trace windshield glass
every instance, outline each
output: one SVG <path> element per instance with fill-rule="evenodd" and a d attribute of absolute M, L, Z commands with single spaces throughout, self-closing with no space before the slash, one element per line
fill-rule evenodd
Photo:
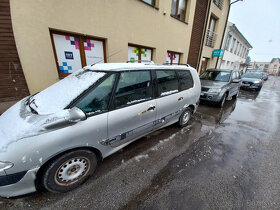
<path fill-rule="evenodd" d="M 51 114 L 64 109 L 68 105 L 77 97 L 95 83 L 99 79 L 107 73 L 102 72 L 98 72 L 87 70 L 79 70 L 49 87 L 35 95 L 34 95 L 27 105 L 29 105 L 31 110 L 36 113 L 41 114 Z"/>
<path fill-rule="evenodd" d="M 219 81 L 224 82 L 228 82 L 230 78 L 230 72 L 218 71 L 207 71 L 203 73 L 200 77 L 200 79 L 205 80 Z"/>
<path fill-rule="evenodd" d="M 246 78 L 254 78 L 261 79 L 261 74 L 259 73 L 246 73 L 241 77 Z"/>

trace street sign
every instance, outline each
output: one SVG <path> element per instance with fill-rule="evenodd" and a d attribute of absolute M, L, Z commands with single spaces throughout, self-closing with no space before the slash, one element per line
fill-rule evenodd
<path fill-rule="evenodd" d="M 215 49 L 214 51 L 213 49 L 212 57 L 222 57 L 223 55 L 224 50 L 222 49 Z"/>

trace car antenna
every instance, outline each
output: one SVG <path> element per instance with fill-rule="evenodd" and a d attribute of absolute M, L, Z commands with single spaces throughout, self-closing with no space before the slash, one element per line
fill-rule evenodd
<path fill-rule="evenodd" d="M 106 60 L 111 57 L 121 52 L 123 50 L 120 50 L 106 57 Z M 104 59 L 101 59 L 101 60 L 93 64 L 90 65 L 92 66 L 102 61 L 104 61 Z"/>

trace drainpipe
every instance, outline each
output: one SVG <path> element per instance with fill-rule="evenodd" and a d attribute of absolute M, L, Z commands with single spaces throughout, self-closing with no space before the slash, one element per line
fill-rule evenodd
<path fill-rule="evenodd" d="M 230 3 L 227 15 L 226 22 L 223 33 L 223 37 L 220 47 L 221 50 L 222 46 L 222 45 L 224 41 L 225 37 L 224 37 L 226 29 L 227 24 L 230 11 L 231 7 L 231 5 L 240 1 L 244 1 L 242 0 L 237 0 L 235 1 Z M 215 68 L 217 68 L 219 59 L 218 57 Z M 221 67 L 222 58 L 221 60 L 219 68 L 220 67 Z"/>

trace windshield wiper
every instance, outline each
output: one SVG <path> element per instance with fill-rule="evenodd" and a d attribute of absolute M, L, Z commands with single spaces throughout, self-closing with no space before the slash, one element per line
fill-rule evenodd
<path fill-rule="evenodd" d="M 31 106 L 32 102 L 38 109 L 38 107 L 35 102 L 35 99 L 32 98 L 38 93 L 32 95 L 27 99 L 26 104 L 27 105 L 28 105 L 30 109 L 33 114 L 38 114 L 38 112 L 33 108 Z"/>

